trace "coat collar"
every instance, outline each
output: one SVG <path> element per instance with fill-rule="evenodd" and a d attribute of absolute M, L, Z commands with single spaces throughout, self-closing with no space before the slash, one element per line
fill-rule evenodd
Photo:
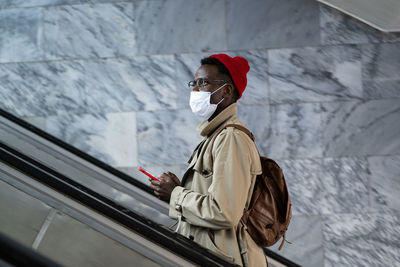
<path fill-rule="evenodd" d="M 216 128 L 229 119 L 237 115 L 237 103 L 233 103 L 227 107 L 219 114 L 212 120 L 210 122 L 207 120 L 203 121 L 197 128 L 197 129 L 200 133 L 201 136 L 206 136 L 213 132 Z"/>

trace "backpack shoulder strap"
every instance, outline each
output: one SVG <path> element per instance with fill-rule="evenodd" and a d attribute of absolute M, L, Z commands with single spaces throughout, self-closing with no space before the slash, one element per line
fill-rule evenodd
<path fill-rule="evenodd" d="M 254 141 L 254 137 L 252 133 L 245 127 L 237 124 L 227 124 L 216 132 L 213 137 L 210 144 L 210 151 L 209 155 L 210 169 L 212 173 L 213 171 L 213 162 L 212 151 L 215 140 L 218 135 L 225 129 L 229 127 L 233 127 L 238 129 L 246 133 L 250 138 L 250 139 Z"/>

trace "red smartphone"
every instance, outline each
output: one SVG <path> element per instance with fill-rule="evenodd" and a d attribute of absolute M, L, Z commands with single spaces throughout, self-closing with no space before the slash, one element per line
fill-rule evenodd
<path fill-rule="evenodd" d="M 152 175 L 147 171 L 144 169 L 140 167 L 139 166 L 138 170 L 145 174 L 153 180 L 159 181 L 159 179 Z"/>

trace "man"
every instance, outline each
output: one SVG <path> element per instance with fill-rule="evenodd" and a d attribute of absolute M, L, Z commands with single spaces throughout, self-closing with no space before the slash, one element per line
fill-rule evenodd
<path fill-rule="evenodd" d="M 201 60 L 201 65 L 195 74 L 194 81 L 188 82 L 191 88 L 190 105 L 193 112 L 197 115 L 205 119 L 198 127 L 203 139 L 193 153 L 189 161 L 189 167 L 181 181 L 172 173 L 163 173 L 160 177 L 160 181 L 152 181 L 150 186 L 158 197 L 170 204 L 169 216 L 179 221 L 177 232 L 193 240 L 203 246 L 215 252 L 223 258 L 241 266 L 267 266 L 266 259 L 262 249 L 252 239 L 240 221 L 244 208 L 248 207 L 256 178 L 261 172 L 261 165 L 258 152 L 254 143 L 244 132 L 233 127 L 229 127 L 220 132 L 216 138 L 212 149 L 213 173 L 210 164 L 210 142 L 219 129 L 228 124 L 244 124 L 236 117 L 237 109 L 236 102 L 242 95 L 247 83 L 246 75 L 250 68 L 246 59 L 239 57 L 231 57 L 225 54 L 216 54 Z"/>

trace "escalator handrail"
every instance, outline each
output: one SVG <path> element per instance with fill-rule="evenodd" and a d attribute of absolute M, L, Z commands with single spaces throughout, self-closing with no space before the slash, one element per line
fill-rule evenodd
<path fill-rule="evenodd" d="M 12 266 L 28 266 L 51 267 L 57 267 L 62 266 L 52 260 L 38 253 L 34 250 L 25 246 L 18 242 L 10 238 L 4 234 L 0 232 L 0 259 L 4 261 Z"/>

